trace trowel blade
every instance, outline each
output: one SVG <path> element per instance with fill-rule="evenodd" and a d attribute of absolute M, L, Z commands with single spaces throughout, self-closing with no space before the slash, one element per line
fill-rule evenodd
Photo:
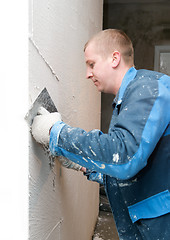
<path fill-rule="evenodd" d="M 28 112 L 25 117 L 25 119 L 27 122 L 29 126 L 31 126 L 34 118 L 37 114 L 39 108 L 42 107 L 43 107 L 50 112 L 57 112 L 57 109 L 50 96 L 46 88 L 44 88 L 38 96 L 36 100 L 34 102 L 32 106 Z"/>

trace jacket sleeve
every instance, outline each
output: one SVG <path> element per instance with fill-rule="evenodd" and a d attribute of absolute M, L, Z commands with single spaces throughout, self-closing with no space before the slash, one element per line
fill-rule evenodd
<path fill-rule="evenodd" d="M 137 174 L 140 170 L 146 166 L 147 160 L 155 147 L 170 121 L 170 117 L 166 110 L 166 109 L 170 109 L 170 100 L 169 87 L 165 86 L 164 82 L 167 82 L 168 76 L 164 75 L 160 80 L 148 83 L 148 79 L 143 78 L 139 82 L 130 84 L 122 99 L 121 103 L 117 105 L 113 113 L 109 133 L 104 135 L 100 130 L 94 130 L 87 132 L 79 128 L 73 128 L 62 122 L 57 122 L 52 128 L 50 136 L 50 150 L 53 155 L 62 155 L 74 162 L 79 164 L 93 171 L 111 176 L 120 179 L 128 179 Z"/>

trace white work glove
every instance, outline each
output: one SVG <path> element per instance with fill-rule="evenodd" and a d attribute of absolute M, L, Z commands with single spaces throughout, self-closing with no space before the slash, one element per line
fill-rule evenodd
<path fill-rule="evenodd" d="M 41 107 L 40 108 L 38 111 L 38 115 L 34 118 L 33 123 L 31 127 L 33 136 L 37 142 L 42 144 L 46 146 L 49 144 L 50 134 L 50 130 L 53 125 L 58 121 L 61 121 L 61 116 L 58 112 L 50 113 L 45 109 L 46 108 Z M 71 169 L 78 171 L 79 171 L 83 168 L 81 166 L 62 156 L 57 157 L 57 158 L 62 165 L 63 167 Z"/>
<path fill-rule="evenodd" d="M 71 169 L 78 171 L 80 171 L 82 169 L 82 165 L 81 167 L 80 165 L 75 163 L 68 159 L 62 156 L 61 156 L 59 157 L 58 158 L 59 162 L 61 163 L 63 167 Z"/>
<path fill-rule="evenodd" d="M 38 115 L 34 118 L 33 123 L 31 127 L 31 131 L 34 138 L 37 142 L 42 144 L 46 146 L 49 144 L 50 136 L 50 130 L 53 125 L 58 121 L 61 121 L 61 117 L 60 113 L 56 112 L 52 113 L 49 113 L 45 108 L 41 107 L 40 108 L 38 111 Z"/>

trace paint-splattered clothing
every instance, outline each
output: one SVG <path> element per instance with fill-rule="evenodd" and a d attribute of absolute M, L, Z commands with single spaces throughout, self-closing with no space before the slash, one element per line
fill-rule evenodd
<path fill-rule="evenodd" d="M 87 132 L 79 128 L 73 128 L 62 122 L 58 122 L 53 126 L 50 136 L 50 149 L 53 155 L 62 155 L 94 172 L 89 175 L 89 179 L 99 181 L 104 180 L 104 184 L 116 223 L 120 239 L 160 239 L 154 236 L 149 238 L 149 231 L 152 227 L 146 224 L 146 219 L 155 219 L 159 222 L 160 216 L 170 216 L 170 144 L 170 77 L 161 73 L 145 70 L 138 70 L 131 68 L 125 75 L 118 93 L 113 103 L 113 113 L 108 134 L 104 134 L 99 130 L 95 130 Z M 164 230 L 165 234 L 163 239 L 170 239 L 170 226 Z M 161 233 L 163 229 L 156 230 Z M 142 228 L 146 225 L 145 232 Z"/>

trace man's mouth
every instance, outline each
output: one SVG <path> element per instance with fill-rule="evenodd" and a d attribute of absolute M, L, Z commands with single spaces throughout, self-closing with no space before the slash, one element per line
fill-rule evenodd
<path fill-rule="evenodd" d="M 92 81 L 94 82 L 94 85 L 98 85 L 98 81 L 96 80 Z"/>

